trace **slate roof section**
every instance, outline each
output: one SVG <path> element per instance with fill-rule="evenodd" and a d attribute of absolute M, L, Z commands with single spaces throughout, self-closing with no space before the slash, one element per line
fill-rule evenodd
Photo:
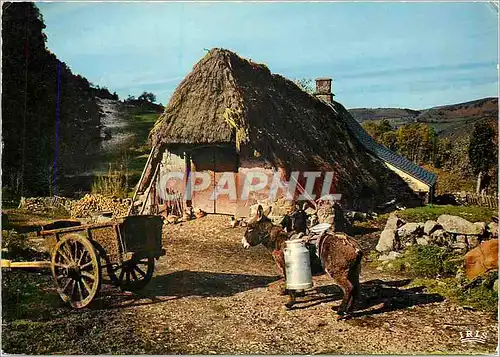
<path fill-rule="evenodd" d="M 419 180 L 432 187 L 437 181 L 437 175 L 426 170 L 410 161 L 404 157 L 399 155 L 382 145 L 376 142 L 362 127 L 351 115 L 344 116 L 347 125 L 350 130 L 362 145 L 368 150 L 381 159 L 399 169 Z"/>

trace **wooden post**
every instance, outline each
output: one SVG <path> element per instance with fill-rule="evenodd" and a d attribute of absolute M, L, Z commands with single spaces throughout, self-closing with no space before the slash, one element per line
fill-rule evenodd
<path fill-rule="evenodd" d="M 191 195 L 193 194 L 192 189 L 193 182 L 191 182 L 191 157 L 189 153 L 185 152 L 184 151 L 185 163 L 185 195 L 188 194 L 188 199 L 186 199 L 186 206 L 191 208 L 192 204 L 192 199 Z"/>
<path fill-rule="evenodd" d="M 147 204 L 148 199 L 152 188 L 152 186 L 155 182 L 156 181 L 156 177 L 159 171 L 159 166 L 161 165 L 157 165 L 150 184 L 147 190 L 147 194 L 142 206 L 140 213 L 141 214 L 143 213 Z"/>
<path fill-rule="evenodd" d="M 138 193 L 138 189 L 141 184 L 144 177 L 146 171 L 151 161 L 152 155 L 154 148 L 152 148 L 149 155 L 145 166 L 143 170 L 139 181 L 136 187 L 130 206 L 128 210 L 127 215 L 128 216 L 131 214 L 134 204 L 135 201 Z"/>

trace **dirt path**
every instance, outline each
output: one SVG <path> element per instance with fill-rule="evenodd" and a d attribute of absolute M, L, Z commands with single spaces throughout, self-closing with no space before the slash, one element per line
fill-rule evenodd
<path fill-rule="evenodd" d="M 277 273 L 269 253 L 261 247 L 244 250 L 240 243 L 243 228 L 229 228 L 227 216 L 208 216 L 198 220 L 166 227 L 165 247 L 168 255 L 158 260 L 153 281 L 138 295 L 120 292 L 113 288 L 104 289 L 101 301 L 93 310 L 71 311 L 59 305 L 52 307 L 46 319 L 53 330 L 61 329 L 60 340 L 43 349 L 14 348 L 14 337 L 18 343 L 28 336 L 26 330 L 10 322 L 3 326 L 11 330 L 3 336 L 12 352 L 64 353 L 233 354 L 364 354 L 494 353 L 497 343 L 497 322 L 491 314 L 467 310 L 452 304 L 435 295 L 427 294 L 420 288 L 407 288 L 408 280 L 362 267 L 362 300 L 357 318 L 339 322 L 331 308 L 340 304 L 340 290 L 326 276 L 314 277 L 315 289 L 310 291 L 292 311 L 284 308 L 285 297 L 278 295 Z M 487 343 L 460 343 L 460 333 L 469 329 L 487 333 Z M 34 338 L 46 338 L 48 332 L 41 331 Z"/>

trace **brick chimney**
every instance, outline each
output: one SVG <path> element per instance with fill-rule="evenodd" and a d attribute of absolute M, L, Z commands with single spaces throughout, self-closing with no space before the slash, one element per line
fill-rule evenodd
<path fill-rule="evenodd" d="M 332 103 L 334 94 L 331 91 L 331 87 L 332 79 L 330 78 L 318 78 L 314 81 L 316 81 L 316 91 L 314 94 L 316 97 L 329 103 Z"/>

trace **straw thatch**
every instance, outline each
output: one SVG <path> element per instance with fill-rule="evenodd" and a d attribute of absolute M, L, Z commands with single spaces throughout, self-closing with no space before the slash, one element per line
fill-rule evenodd
<path fill-rule="evenodd" d="M 294 170 L 332 170 L 336 172 L 337 188 L 345 197 L 384 195 L 385 187 L 391 180 L 405 191 L 405 185 L 377 159 L 370 156 L 350 132 L 343 118 L 350 115 L 343 106 L 335 102 L 330 105 L 303 91 L 293 82 L 277 74 L 272 74 L 265 65 L 253 63 L 228 50 L 215 48 L 209 51 L 205 57 L 199 61 L 175 91 L 158 124 L 152 133 L 153 149 L 151 162 L 138 189 L 144 190 L 150 181 L 155 167 L 165 149 L 179 144 L 197 145 L 218 144 L 231 145 L 243 156 L 251 156 L 256 152 L 276 166 Z"/>

